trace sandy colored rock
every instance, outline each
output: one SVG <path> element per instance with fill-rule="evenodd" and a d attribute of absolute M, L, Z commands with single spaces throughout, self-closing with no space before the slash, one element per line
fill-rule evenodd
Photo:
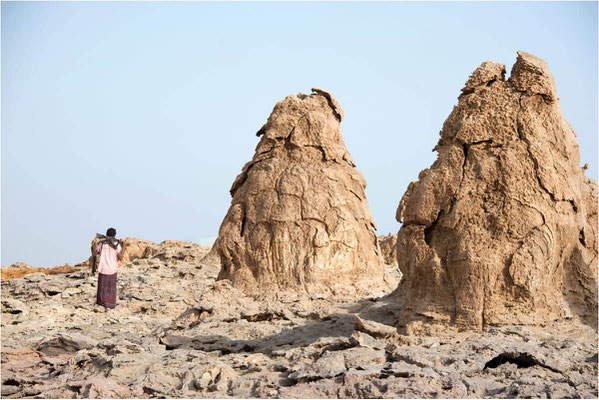
<path fill-rule="evenodd" d="M 394 327 L 387 325 L 374 321 L 368 321 L 356 316 L 354 324 L 355 330 L 366 333 L 376 338 L 384 338 L 393 334 L 397 331 Z"/>
<path fill-rule="evenodd" d="M 471 329 L 510 324 L 544 325 L 552 321 L 578 316 L 595 325 L 597 319 L 597 185 L 585 175 L 580 163 L 576 134 L 562 115 L 553 79 L 544 60 L 523 52 L 519 52 L 509 80 L 505 81 L 505 66 L 489 61 L 483 63 L 471 76 L 459 97 L 459 102 L 445 122 L 437 146 L 438 158 L 432 166 L 419 174 L 417 181 L 410 184 L 398 207 L 397 220 L 403 223 L 398 235 L 398 262 L 405 277 L 393 296 L 404 305 L 399 325 L 410 330 L 422 325 L 451 324 L 463 329 Z"/>
<path fill-rule="evenodd" d="M 1 268 L 0 273 L 2 280 L 9 279 L 13 279 L 17 278 L 33 273 L 39 272 L 43 272 L 43 268 L 37 268 L 33 267 L 26 263 L 21 262 L 17 262 L 9 266 L 5 266 Z"/>
<path fill-rule="evenodd" d="M 132 237 L 127 237 L 122 239 L 125 248 L 123 256 L 119 263 L 121 265 L 126 264 L 136 259 L 141 258 L 146 258 L 157 253 L 157 244 L 148 240 L 141 239 Z"/>
<path fill-rule="evenodd" d="M 234 286 L 248 293 L 264 296 L 276 296 L 285 291 L 306 293 L 312 295 L 353 295 L 376 296 L 384 294 L 389 287 L 382 257 L 377 246 L 376 228 L 365 197 L 366 181 L 356 167 L 343 142 L 340 126 L 342 110 L 332 95 L 317 89 L 314 95 L 290 95 L 276 105 L 267 122 L 257 134 L 262 137 L 256 148 L 254 158 L 245 165 L 231 187 L 232 203 L 222 223 L 215 246 L 223 264 L 218 279 L 229 279 Z"/>
<path fill-rule="evenodd" d="M 213 245 L 208 253 L 201 261 L 203 263 L 215 265 L 217 265 L 220 267 L 221 260 L 217 249 L 216 246 Z"/>
<path fill-rule="evenodd" d="M 389 234 L 385 236 L 378 236 L 378 240 L 381 251 L 386 264 L 393 266 L 398 266 L 397 249 L 397 234 Z"/>

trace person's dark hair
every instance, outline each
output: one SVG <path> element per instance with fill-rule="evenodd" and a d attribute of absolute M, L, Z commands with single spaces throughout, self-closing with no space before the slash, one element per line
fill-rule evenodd
<path fill-rule="evenodd" d="M 108 228 L 106 232 L 106 236 L 111 237 L 115 237 L 116 235 L 116 230 L 113 228 Z"/>

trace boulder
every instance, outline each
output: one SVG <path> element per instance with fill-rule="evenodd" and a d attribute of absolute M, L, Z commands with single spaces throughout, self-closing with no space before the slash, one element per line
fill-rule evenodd
<path fill-rule="evenodd" d="M 313 363 L 303 363 L 296 367 L 292 367 L 292 371 L 288 376 L 292 381 L 307 382 L 313 381 L 321 379 L 332 378 L 346 372 L 345 359 L 342 353 L 336 352 L 331 352 L 325 351 L 324 354 Z"/>
<path fill-rule="evenodd" d="M 381 295 L 387 292 L 389 284 L 375 234 L 376 227 L 365 196 L 366 181 L 358 170 L 343 142 L 340 125 L 343 114 L 338 103 L 331 94 L 316 89 L 314 94 L 290 95 L 276 105 L 267 122 L 256 134 L 262 137 L 256 148 L 253 159 L 245 165 L 231 187 L 232 203 L 222 223 L 214 246 L 220 257 L 222 266 L 218 279 L 229 279 L 233 285 L 249 294 L 264 296 L 277 296 L 286 291 L 314 295 Z"/>
<path fill-rule="evenodd" d="M 392 326 L 387 325 L 374 321 L 365 320 L 356 315 L 354 325 L 354 329 L 359 332 L 363 332 L 368 334 L 376 338 L 384 338 L 391 335 L 396 332 L 396 328 Z"/>
<path fill-rule="evenodd" d="M 2 313 L 6 313 L 20 315 L 18 316 L 24 317 L 29 314 L 29 309 L 27 305 L 23 302 L 19 300 L 11 298 L 2 298 L 1 303 L 2 309 Z"/>
<path fill-rule="evenodd" d="M 597 185 L 585 175 L 580 163 L 576 134 L 562 115 L 553 79 L 544 61 L 520 50 L 509 79 L 505 80 L 505 65 L 486 61 L 473 73 L 463 89 L 457 105 L 444 123 L 437 146 L 438 157 L 432 166 L 419 174 L 418 180 L 410 184 L 399 205 L 396 218 L 403 224 L 398 234 L 398 262 L 404 277 L 393 297 L 403 305 L 399 326 L 408 330 L 416 326 L 453 325 L 461 329 L 478 330 L 490 326 L 517 324 L 541 325 L 557 320 L 578 316 L 593 324 L 597 322 Z"/>
<path fill-rule="evenodd" d="M 141 239 L 132 237 L 127 237 L 122 239 L 125 248 L 124 252 L 123 257 L 118 264 L 126 264 L 136 259 L 141 258 L 146 258 L 156 253 L 157 244 L 148 240 Z"/>

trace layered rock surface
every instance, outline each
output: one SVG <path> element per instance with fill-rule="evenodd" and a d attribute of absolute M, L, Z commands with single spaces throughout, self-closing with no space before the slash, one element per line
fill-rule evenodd
<path fill-rule="evenodd" d="M 218 279 L 229 279 L 235 287 L 247 293 L 264 296 L 274 296 L 287 292 L 306 293 L 310 295 L 350 295 L 377 296 L 389 291 L 393 279 L 386 276 L 384 263 L 378 247 L 374 221 L 369 209 L 365 194 L 366 181 L 357 169 L 343 142 L 340 127 L 343 112 L 332 95 L 319 89 L 315 89 L 312 95 L 290 95 L 276 105 L 267 122 L 256 134 L 262 137 L 256 148 L 254 158 L 245 165 L 231 187 L 232 202 L 220 228 L 215 246 L 223 264 Z"/>
<path fill-rule="evenodd" d="M 56 275 L 35 274 L 2 282 L 2 314 L 1 393 L 3 398 L 371 398 L 518 398 L 597 398 L 597 342 L 594 330 L 588 326 L 566 323 L 545 328 L 523 327 L 494 328 L 482 333 L 460 333 L 447 336 L 407 336 L 396 334 L 394 326 L 401 309 L 396 303 L 385 300 L 285 299 L 259 302 L 236 289 L 227 280 L 215 281 L 219 266 L 204 262 L 207 249 L 197 245 L 177 243 L 147 258 L 139 258 L 119 269 L 117 308 L 105 313 L 102 307 L 94 306 L 97 278 L 85 270 Z"/>
<path fill-rule="evenodd" d="M 585 176 L 580 164 L 576 133 L 562 116 L 553 78 L 543 60 L 523 52 L 518 52 L 518 57 L 507 82 L 504 65 L 488 61 L 473 72 L 459 96 L 459 102 L 445 122 L 437 146 L 438 158 L 432 166 L 420 173 L 417 181 L 410 184 L 398 207 L 397 220 L 403 223 L 398 235 L 398 262 L 404 277 L 394 296 L 403 304 L 400 326 L 414 331 L 422 324 L 451 324 L 463 329 L 471 329 L 510 324 L 544 325 L 552 321 L 579 317 L 596 326 L 597 316 L 597 187 L 595 182 Z"/>

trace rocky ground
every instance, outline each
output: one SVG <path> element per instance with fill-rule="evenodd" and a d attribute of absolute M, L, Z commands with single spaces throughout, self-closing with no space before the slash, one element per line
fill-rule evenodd
<path fill-rule="evenodd" d="M 447 333 L 443 336 L 406 336 L 398 334 L 394 327 L 400 311 L 397 305 L 382 299 L 281 298 L 267 302 L 257 302 L 233 288 L 227 281 L 215 281 L 219 268 L 205 256 L 209 250 L 195 244 L 178 242 L 172 246 L 162 246 L 160 253 L 121 266 L 119 273 L 119 302 L 116 309 L 106 312 L 95 305 L 96 277 L 83 270 L 57 275 L 38 273 L 2 282 L 2 398 L 102 398 L 131 397 L 210 398 L 249 397 L 308 398 L 341 397 L 383 398 L 488 397 L 580 398 L 597 397 L 597 334 L 595 329 L 572 321 L 546 328 L 516 327 L 491 328 L 481 333 Z"/>

